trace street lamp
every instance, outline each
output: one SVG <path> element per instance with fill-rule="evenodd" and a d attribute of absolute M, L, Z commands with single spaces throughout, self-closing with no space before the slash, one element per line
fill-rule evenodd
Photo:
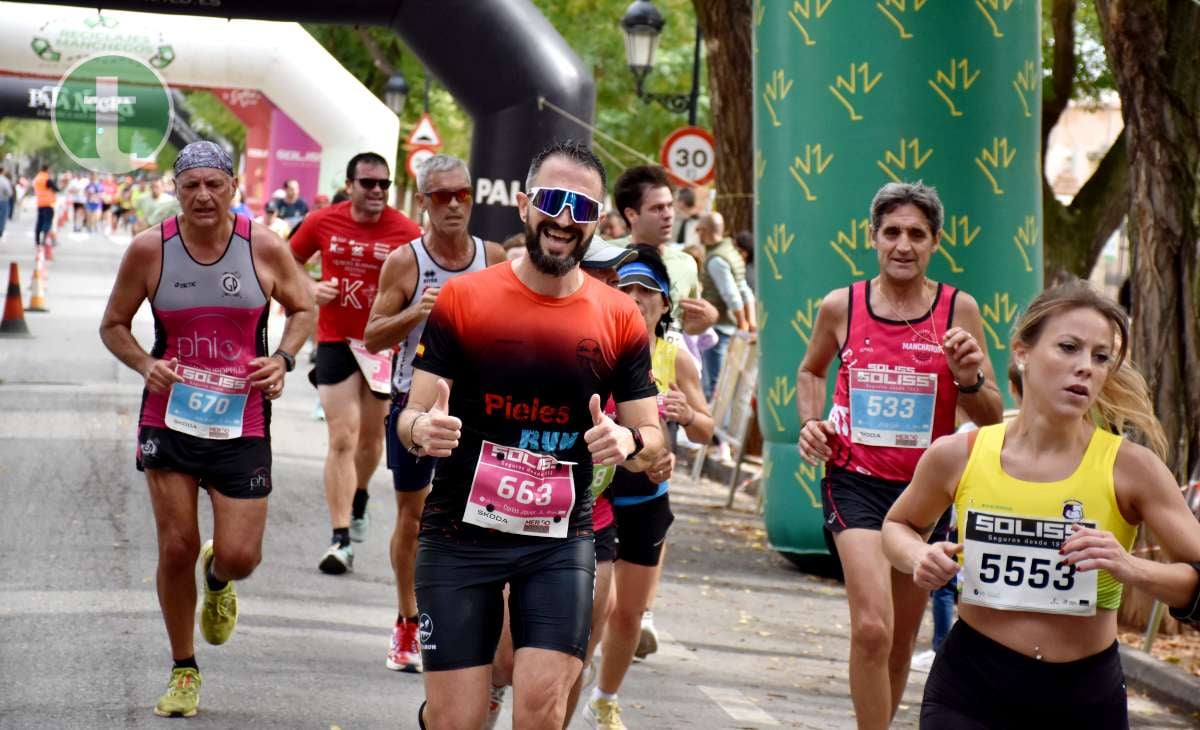
<path fill-rule="evenodd" d="M 645 79 L 652 69 L 659 36 L 665 24 L 663 16 L 651 0 L 635 0 L 629 6 L 620 21 L 625 37 L 626 56 L 627 64 L 635 78 L 637 94 L 645 102 L 656 102 L 673 112 L 681 113 L 687 111 L 689 115 L 689 124 L 694 126 L 696 122 L 699 90 L 700 52 L 702 37 L 700 26 L 697 21 L 691 90 L 689 94 L 662 94 L 647 92 L 644 87 Z"/>
<path fill-rule="evenodd" d="M 408 94 L 409 88 L 405 77 L 398 71 L 387 80 L 384 89 L 384 100 L 386 105 L 398 116 L 402 114 Z"/>

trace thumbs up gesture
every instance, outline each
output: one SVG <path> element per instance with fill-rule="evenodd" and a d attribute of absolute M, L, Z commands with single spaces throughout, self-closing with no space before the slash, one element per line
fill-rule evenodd
<path fill-rule="evenodd" d="M 450 387 L 444 379 L 439 378 L 436 383 L 437 397 L 435 402 L 428 412 L 418 415 L 412 424 L 412 444 L 421 454 L 436 457 L 448 457 L 459 442 L 462 423 L 460 419 L 448 414 L 449 406 Z"/>
<path fill-rule="evenodd" d="M 635 448 L 632 435 L 627 428 L 619 425 L 603 413 L 599 395 L 593 394 L 588 405 L 594 426 L 585 432 L 584 437 L 594 464 L 618 465 L 625 463 L 627 457 Z"/>

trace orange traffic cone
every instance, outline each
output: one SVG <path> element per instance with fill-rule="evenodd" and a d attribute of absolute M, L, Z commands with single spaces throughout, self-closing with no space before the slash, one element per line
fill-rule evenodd
<path fill-rule="evenodd" d="M 48 312 L 45 301 L 45 287 L 46 281 L 45 262 L 41 248 L 39 248 L 31 279 L 31 299 L 26 311 L 35 312 Z"/>
<path fill-rule="evenodd" d="M 19 283 L 19 271 L 17 262 L 10 262 L 10 274 L 2 321 L 0 321 L 0 337 L 29 337 L 30 333 L 24 319 L 24 314 Z"/>

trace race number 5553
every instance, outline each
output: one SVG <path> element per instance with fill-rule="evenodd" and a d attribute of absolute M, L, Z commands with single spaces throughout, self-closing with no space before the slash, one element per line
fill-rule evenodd
<path fill-rule="evenodd" d="M 1066 591 L 1074 587 L 1076 567 L 1060 560 L 1057 564 L 1046 558 L 1030 558 L 1026 556 L 1011 554 L 1004 556 L 993 553 L 984 553 L 981 557 L 978 579 L 981 583 L 994 584 L 1001 581 L 1006 585 L 1017 587 L 1023 584 L 1036 589 L 1043 589 L 1050 585 L 1057 590 Z"/>

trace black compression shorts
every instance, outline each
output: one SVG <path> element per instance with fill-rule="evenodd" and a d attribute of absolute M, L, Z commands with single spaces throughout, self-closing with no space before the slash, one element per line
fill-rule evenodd
<path fill-rule="evenodd" d="M 1090 730 L 1126 730 L 1128 726 L 1126 686 L 1116 643 L 1092 656 L 1066 663 L 1048 663 L 1023 655 L 996 642 L 959 620 L 954 625 L 939 649 L 925 685 L 920 721 L 921 730 L 1026 730 L 1030 728 L 1086 728 Z"/>
<path fill-rule="evenodd" d="M 510 586 L 509 609 L 514 650 L 530 647 L 553 650 L 583 659 L 589 638 L 595 576 L 595 556 L 593 536 L 536 541 L 526 545 L 492 546 L 463 545 L 437 537 L 421 536 L 415 567 L 415 584 L 419 615 L 419 637 L 425 671 L 441 671 L 488 665 L 493 661 L 503 622 L 503 590 L 506 583 Z"/>
<path fill-rule="evenodd" d="M 617 532 L 615 524 L 611 524 L 606 527 L 594 532 L 595 546 L 595 557 L 597 563 L 608 562 L 614 562 L 617 558 L 617 541 L 616 534 Z"/>
<path fill-rule="evenodd" d="M 272 490 L 271 470 L 272 462 L 270 440 L 263 437 L 245 437 L 228 440 L 209 440 L 163 428 L 143 426 L 139 430 L 136 464 L 137 470 L 156 469 L 175 471 L 198 477 L 200 487 L 215 490 L 225 496 L 235 498 L 266 498 Z"/>
<path fill-rule="evenodd" d="M 627 506 L 614 505 L 614 515 L 617 532 L 617 556 L 619 560 L 638 565 L 652 567 L 658 565 L 668 530 L 674 519 L 670 506 L 669 491 L 657 498 Z"/>

